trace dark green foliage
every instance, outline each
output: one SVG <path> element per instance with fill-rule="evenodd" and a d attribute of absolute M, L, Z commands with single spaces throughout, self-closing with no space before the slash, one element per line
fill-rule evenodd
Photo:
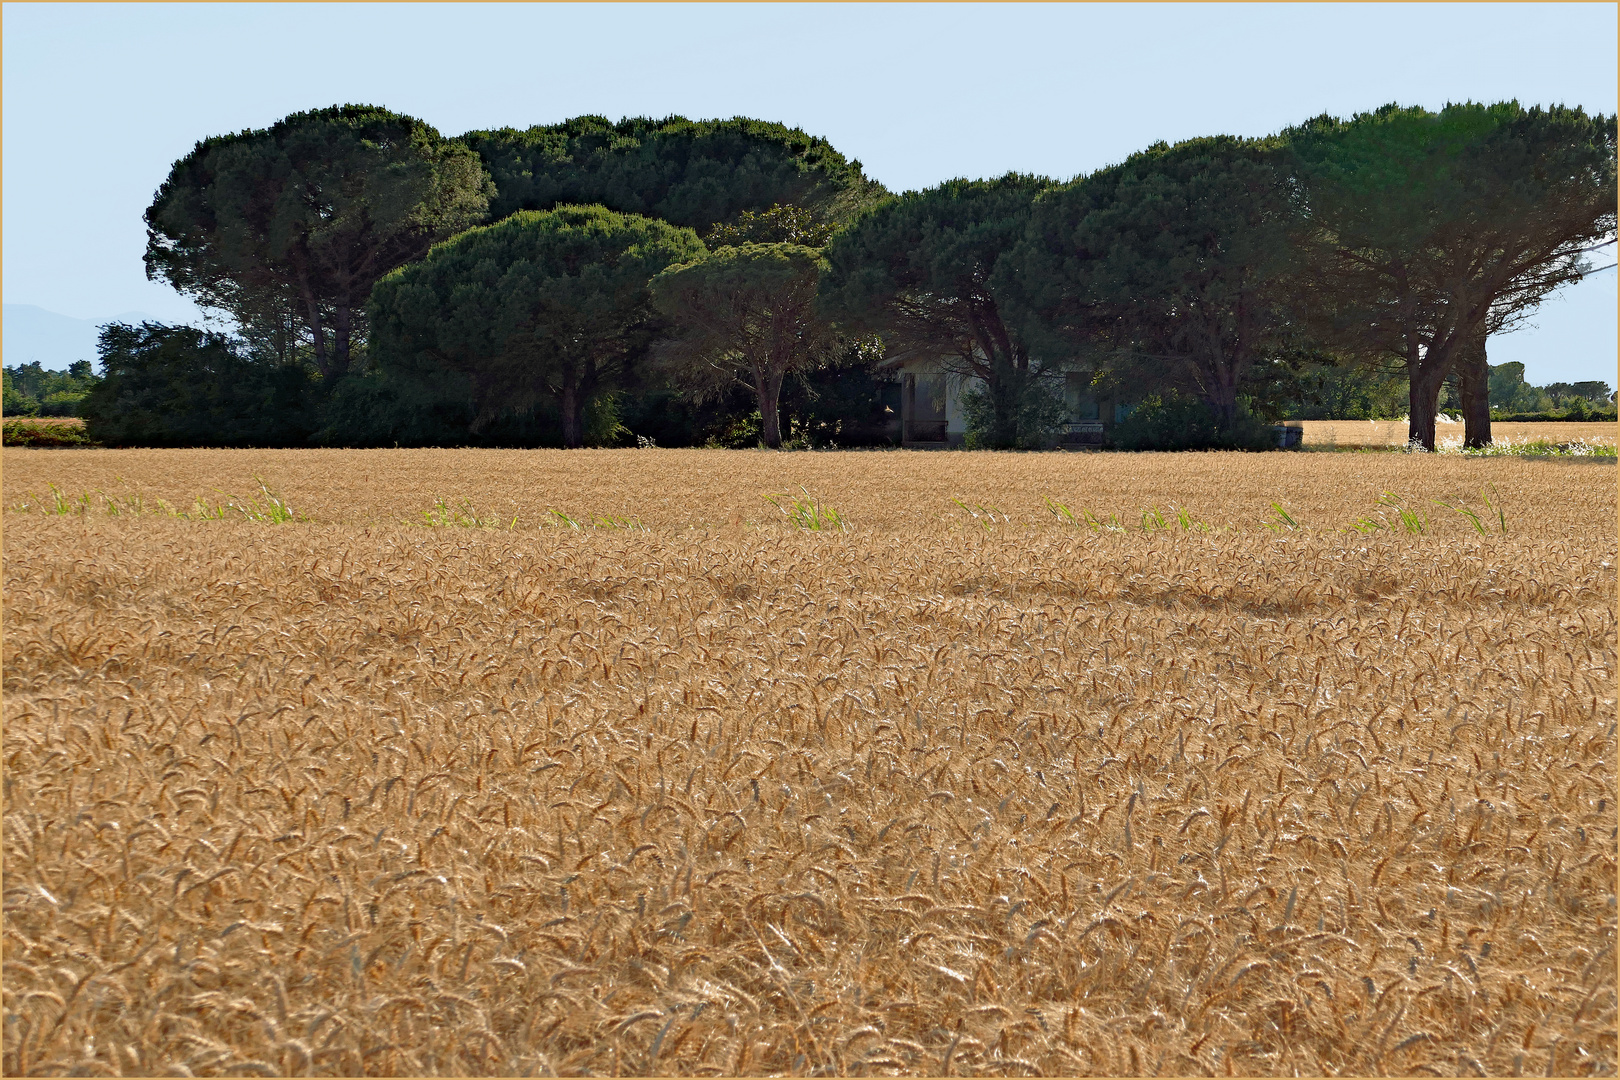
<path fill-rule="evenodd" d="M 1068 412 L 1060 372 L 1045 377 L 1028 379 L 1012 407 L 1016 435 L 1010 448 L 1029 450 L 1050 449 L 1059 440 Z M 981 384 L 965 387 L 960 399 L 965 421 L 964 448 L 973 449 L 997 446 L 995 435 L 997 419 L 995 401 Z"/>
<path fill-rule="evenodd" d="M 1224 449 L 1263 450 L 1277 448 L 1277 437 L 1271 427 L 1251 414 L 1241 401 L 1232 420 L 1224 420 L 1205 401 L 1193 396 L 1168 391 L 1149 395 L 1136 405 L 1127 418 L 1113 427 L 1112 445 L 1124 450 L 1159 450 L 1168 451 Z"/>
<path fill-rule="evenodd" d="M 206 139 L 174 165 L 147 212 L 147 271 L 203 304 L 232 313 L 247 336 L 287 361 L 296 347 L 289 330 L 300 325 L 317 367 L 324 376 L 346 374 L 353 349 L 366 338 L 362 310 L 376 279 L 423 254 L 432 243 L 483 220 L 493 189 L 475 154 L 419 120 L 370 106 L 348 105 L 295 114 L 268 128 Z"/>
<path fill-rule="evenodd" d="M 784 436 L 791 445 L 858 447 L 898 445 L 900 441 L 901 386 L 897 380 L 873 372 L 876 344 L 868 339 L 848 342 L 827 366 L 800 372 L 785 383 L 782 398 Z"/>
<path fill-rule="evenodd" d="M 1314 335 L 1351 355 L 1395 358 L 1407 366 L 1412 440 L 1433 449 L 1435 416 L 1442 384 L 1465 353 L 1473 349 L 1472 364 L 1483 364 L 1483 338 L 1524 318 L 1548 292 L 1583 275 L 1589 247 L 1614 233 L 1616 217 L 1616 119 L 1561 107 L 1524 109 L 1515 101 L 1488 106 L 1471 103 L 1449 105 L 1439 113 L 1392 105 L 1343 121 L 1323 116 L 1288 132 L 1302 210 L 1314 226 L 1307 300 Z"/>
<path fill-rule="evenodd" d="M 1611 396 L 1604 383 L 1533 386 L 1484 358 L 1487 335 L 1513 326 L 1549 291 L 1585 272 L 1584 251 L 1615 228 L 1615 119 L 1568 109 L 1523 109 L 1511 102 L 1318 118 L 1273 140 L 1200 139 L 1150 150 L 1061 188 L 1029 175 L 953 182 L 893 199 L 824 141 L 775 123 L 580 117 L 562 124 L 444 139 L 420 120 L 352 105 L 292 115 L 271 128 L 208 139 L 175 166 L 148 211 L 148 273 L 237 318 L 238 340 L 162 327 L 123 328 L 117 385 L 94 392 L 109 439 L 167 445 L 624 445 L 635 435 L 663 444 L 880 444 L 895 437 L 899 388 L 842 347 L 864 336 L 894 360 L 932 359 L 967 385 L 970 444 L 1029 448 L 1049 444 L 1066 410 L 1045 377 L 1080 367 L 1102 407 L 1156 393 L 1117 439 L 1163 443 L 1173 421 L 1207 444 L 1190 396 L 1212 405 L 1223 440 L 1240 444 L 1259 419 L 1410 415 L 1421 443 L 1437 408 L 1461 409 L 1476 445 L 1495 416 L 1605 417 Z M 5 414 L 77 412 L 94 378 L 42 370 L 5 371 Z M 685 347 L 687 363 L 654 370 L 649 347 L 675 325 L 666 360 Z M 647 280 L 674 262 L 695 265 L 665 278 L 663 312 L 653 308 Z M 815 310 L 802 303 L 816 248 L 825 248 Z M 522 210 L 509 233 L 477 228 L 430 248 L 480 221 Z"/>
<path fill-rule="evenodd" d="M 991 422 L 985 445 L 1004 448 L 1019 444 L 1019 404 L 1042 369 L 1018 330 L 1004 320 L 994 276 L 999 260 L 1023 237 L 1033 199 L 1051 183 L 1040 177 L 1010 174 L 990 181 L 953 180 L 932 189 L 907 193 L 873 210 L 833 237 L 826 251 L 831 270 L 823 278 L 821 299 L 826 316 L 854 332 L 880 334 L 890 358 L 911 355 L 940 360 L 952 375 L 983 379 L 991 404 Z"/>
<path fill-rule="evenodd" d="M 433 378 L 420 377 L 418 373 L 372 365 L 365 371 L 338 382 L 322 410 L 323 425 L 312 441 L 322 445 L 361 447 L 503 445 L 536 446 L 545 444 L 538 433 L 527 439 L 511 430 L 511 424 L 496 432 L 494 424 L 475 435 L 470 430 L 474 416 L 471 388 L 465 377 L 453 372 L 440 372 Z M 507 440 L 484 441 L 498 434 Z"/>
<path fill-rule="evenodd" d="M 734 222 L 744 211 L 761 211 L 781 203 L 813 209 L 824 220 L 844 220 L 885 194 L 881 186 L 863 177 L 860 163 L 849 161 L 823 140 L 779 124 L 743 118 L 694 122 L 675 115 L 661 120 L 634 118 L 614 123 L 600 116 L 581 116 L 556 125 L 469 132 L 460 138 L 480 155 L 495 182 L 497 193 L 490 210 L 495 220 L 519 210 L 548 210 L 561 205 L 600 204 L 617 211 L 655 217 L 705 233 L 716 224 Z"/>
<path fill-rule="evenodd" d="M 560 413 L 561 443 L 571 448 L 585 444 L 587 410 L 596 397 L 616 389 L 659 328 L 650 300 L 647 281 L 668 265 L 694 259 L 705 251 L 693 231 L 647 218 L 613 212 L 599 206 L 567 207 L 547 212 L 519 212 L 494 225 L 473 229 L 432 249 L 424 260 L 395 272 L 377 283 L 369 309 L 374 329 L 370 355 L 378 367 L 414 379 L 436 380 L 454 372 L 464 379 L 470 395 L 475 433 L 504 415 L 529 413 L 551 402 Z"/>
<path fill-rule="evenodd" d="M 394 365 L 376 367 L 339 382 L 322 410 L 323 427 L 311 440 L 321 445 L 367 447 L 562 447 L 561 419 L 556 401 L 544 400 L 527 409 L 510 409 L 478 422 L 471 379 L 459 372 L 446 369 L 423 370 Z M 586 445 L 621 445 L 628 438 L 617 415 L 623 404 L 606 392 L 587 402 L 582 422 Z"/>
<path fill-rule="evenodd" d="M 730 449 L 755 449 L 763 446 L 763 415 L 756 409 L 745 413 L 736 413 L 728 415 L 723 423 L 718 425 L 711 431 L 703 444 L 707 448 Z"/>
<path fill-rule="evenodd" d="M 899 383 L 872 373 L 871 342 L 849 342 L 824 365 L 787 376 L 777 404 L 784 448 L 885 446 L 899 441 Z M 720 395 L 699 399 L 673 385 L 650 364 L 633 369 L 616 402 L 621 421 L 637 440 L 648 439 L 661 447 L 716 445 L 752 449 L 762 444 L 763 422 L 754 388 L 735 382 Z"/>
<path fill-rule="evenodd" d="M 789 244 L 815 248 L 824 247 L 837 227 L 835 223 L 818 216 L 815 211 L 800 206 L 777 204 L 764 211 L 743 211 L 733 223 L 716 225 L 705 237 L 706 246 L 711 250 L 746 244 Z"/>
<path fill-rule="evenodd" d="M 612 447 L 628 445 L 634 435 L 622 422 L 621 391 L 609 391 L 592 397 L 587 403 L 583 419 L 583 440 L 585 445 L 596 447 Z"/>
<path fill-rule="evenodd" d="M 77 416 L 83 399 L 98 382 L 90 362 L 82 360 L 71 363 L 66 371 L 44 370 L 37 361 L 3 370 L 3 398 L 0 402 L 0 410 L 6 417 L 27 416 Z"/>
<path fill-rule="evenodd" d="M 616 405 L 621 421 L 631 434 L 632 441 L 650 440 L 659 447 L 702 446 L 735 429 L 750 416 L 756 417 L 745 445 L 751 449 L 760 443 L 760 430 L 757 418 L 757 397 L 750 388 L 737 384 L 720 397 L 700 400 L 672 385 L 660 374 L 644 366 L 632 371 L 630 383 L 619 395 Z"/>
<path fill-rule="evenodd" d="M 1539 387 L 1527 383 L 1524 378 L 1524 365 L 1518 361 L 1489 366 L 1489 393 L 1493 418 L 1500 420 L 1529 415 L 1563 419 L 1601 418 L 1613 414 L 1612 389 L 1605 381 L 1589 381 L 1572 383 L 1556 382 Z"/>
<path fill-rule="evenodd" d="M 1541 386 L 1530 385 L 1524 381 L 1524 364 L 1516 362 L 1489 366 L 1489 386 L 1492 420 L 1508 422 L 1571 421 L 1602 421 L 1615 419 L 1617 415 L 1610 386 L 1604 381 L 1556 382 Z"/>
<path fill-rule="evenodd" d="M 739 381 L 756 390 L 763 444 L 773 449 L 781 446 L 778 400 L 785 376 L 824 364 L 840 345 L 839 336 L 815 309 L 818 280 L 826 265 L 818 249 L 787 243 L 746 243 L 719 249 L 690 262 L 668 267 L 649 282 L 654 305 L 673 328 L 656 350 L 660 369 L 699 399 L 717 397 Z"/>
<path fill-rule="evenodd" d="M 1615 392 L 1606 382 L 1597 380 L 1570 383 L 1566 382 L 1556 382 L 1547 384 L 1540 389 L 1556 402 L 1578 400 L 1593 404 L 1614 404 Z"/>
<path fill-rule="evenodd" d="M 1323 363 L 1307 363 L 1295 369 L 1279 364 L 1265 367 L 1266 381 L 1250 383 L 1251 409 L 1269 420 L 1339 419 L 1344 420 L 1393 420 L 1405 415 L 1408 407 L 1408 387 L 1404 369 L 1388 370 L 1370 366 Z"/>
<path fill-rule="evenodd" d="M 1296 269 L 1292 240 L 1299 227 L 1288 197 L 1286 172 L 1277 167 L 1277 147 L 1266 142 L 1218 137 L 1191 140 L 1171 147 L 1161 143 L 1114 166 L 1046 192 L 1036 201 L 1025 242 L 999 264 L 995 284 L 1027 337 L 1049 353 L 1085 356 L 1095 367 L 1114 367 L 1128 356 L 1164 383 L 1196 390 L 1225 425 L 1236 420 L 1237 401 L 1249 369 L 1289 334 L 1286 306 Z"/>
<path fill-rule="evenodd" d="M 1542 411 L 1544 395 L 1537 393 L 1536 388 L 1527 384 L 1524 378 L 1524 365 L 1516 361 L 1497 365 L 1490 365 L 1488 381 L 1490 399 L 1494 406 L 1505 411 L 1524 412 Z"/>
<path fill-rule="evenodd" d="M 81 404 L 89 437 L 108 446 L 223 446 L 287 447 L 305 445 L 316 425 L 316 380 L 305 367 L 250 358 L 231 338 L 190 327 L 171 327 L 149 322 L 137 327 L 114 323 L 102 328 L 99 345 L 102 378 Z"/>

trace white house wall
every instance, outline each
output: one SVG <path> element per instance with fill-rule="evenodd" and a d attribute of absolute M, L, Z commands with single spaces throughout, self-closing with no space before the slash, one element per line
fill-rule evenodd
<path fill-rule="evenodd" d="M 967 391 L 984 389 L 984 381 L 976 377 L 953 375 L 941 359 L 919 359 L 900 360 L 890 369 L 904 386 L 907 376 L 943 376 L 945 383 L 946 446 L 961 446 L 966 434 L 966 420 L 962 401 Z M 1102 417 L 1097 410 L 1100 404 L 1086 391 L 1082 391 L 1089 408 L 1079 407 L 1079 399 L 1075 399 L 1072 387 L 1065 386 L 1065 394 L 1073 411 L 1060 438 L 1065 445 L 1101 444 L 1109 419 L 1116 423 L 1130 413 L 1132 406 L 1109 399 L 1105 407 L 1112 417 Z M 909 407 L 902 390 L 902 440 L 905 445 L 924 447 L 942 445 L 935 441 L 915 440 L 906 435 L 908 422 L 916 418 L 904 414 Z"/>
<path fill-rule="evenodd" d="M 954 444 L 960 442 L 966 435 L 966 423 L 962 405 L 962 395 L 969 385 L 982 390 L 984 385 L 983 380 L 973 377 L 962 379 L 947 377 L 946 384 L 946 404 L 947 434 L 950 442 Z"/>
<path fill-rule="evenodd" d="M 910 360 L 897 365 L 893 370 L 903 383 L 907 375 L 920 376 L 943 376 L 945 385 L 945 410 L 947 445 L 960 446 L 966 435 L 966 422 L 962 404 L 963 394 L 972 386 L 983 387 L 983 380 L 976 377 L 963 377 L 952 375 L 939 360 Z"/>

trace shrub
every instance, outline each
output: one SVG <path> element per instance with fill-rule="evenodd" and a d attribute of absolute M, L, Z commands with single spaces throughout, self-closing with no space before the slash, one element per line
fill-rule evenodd
<path fill-rule="evenodd" d="M 1030 376 L 1017 396 L 1014 415 L 1015 436 L 1013 446 L 1018 449 L 1049 449 L 1057 443 L 1068 415 L 1068 409 L 1064 397 L 1064 385 L 1061 379 Z M 966 428 L 964 444 L 969 449 L 990 447 L 994 421 L 992 397 L 981 380 L 973 380 L 960 397 Z"/>
<path fill-rule="evenodd" d="M 629 444 L 632 434 L 622 421 L 619 406 L 619 394 L 609 390 L 594 397 L 586 405 L 584 419 L 584 442 L 589 447 L 615 447 Z"/>
<path fill-rule="evenodd" d="M 140 326 L 113 324 L 103 327 L 99 344 L 104 376 L 81 404 L 89 437 L 110 446 L 305 446 L 314 427 L 315 396 L 318 386 L 311 372 L 300 365 L 259 360 L 244 355 L 236 342 L 226 336 L 185 326 L 174 327 L 148 322 Z"/>
<path fill-rule="evenodd" d="M 748 449 L 763 445 L 763 423 L 760 411 L 756 409 L 749 413 L 724 417 L 715 427 L 703 445 L 712 449 Z"/>
<path fill-rule="evenodd" d="M 7 446 L 34 447 L 76 447 L 97 445 L 86 433 L 84 424 L 74 421 L 55 421 L 32 419 L 7 420 L 0 428 L 0 444 Z"/>
<path fill-rule="evenodd" d="M 363 373 L 345 378 L 333 387 L 322 408 L 322 426 L 312 439 L 321 445 L 350 447 L 433 446 L 456 446 L 479 445 L 469 432 L 474 413 L 465 376 L 445 372 L 440 378 L 430 379 L 411 373 L 373 367 Z M 514 438 L 505 445 L 524 446 L 542 445 L 537 441 Z"/>
<path fill-rule="evenodd" d="M 1234 422 L 1223 430 L 1214 411 L 1202 400 L 1172 391 L 1145 397 L 1128 417 L 1115 426 L 1111 439 L 1116 447 L 1129 450 L 1190 450 L 1223 449 L 1263 450 L 1276 448 L 1276 433 L 1241 404 Z"/>

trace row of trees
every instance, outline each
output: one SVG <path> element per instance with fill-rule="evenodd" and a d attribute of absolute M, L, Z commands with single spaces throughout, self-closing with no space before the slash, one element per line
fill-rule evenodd
<path fill-rule="evenodd" d="M 607 422 L 615 392 L 664 384 L 694 404 L 750 389 L 767 445 L 777 445 L 783 383 L 821 371 L 860 372 L 882 357 L 943 357 L 958 375 L 979 379 L 984 445 L 1029 445 L 1051 414 L 1055 374 L 1083 369 L 1097 386 L 1157 387 L 1197 395 L 1221 432 L 1241 425 L 1247 398 L 1291 372 L 1342 372 L 1372 383 L 1404 370 L 1413 440 L 1433 447 L 1435 415 L 1449 379 L 1464 406 L 1470 444 L 1490 441 L 1488 335 L 1513 328 L 1549 291 L 1578 278 L 1615 227 L 1615 120 L 1572 109 L 1526 109 L 1514 103 L 1425 109 L 1388 107 L 1344 121 L 1324 116 L 1264 140 L 1212 138 L 1152 147 L 1120 164 L 1063 184 L 1019 174 L 891 196 L 823 141 L 761 121 L 601 120 L 444 138 L 419 120 L 354 105 L 291 116 L 273 128 L 207 140 L 176 165 L 148 212 L 148 273 L 233 316 L 254 362 L 308 369 L 311 392 L 383 415 L 459 402 L 474 432 L 554 413 L 565 445 L 579 446 Z M 106 412 L 118 409 L 115 385 L 102 393 Z"/>
<path fill-rule="evenodd" d="M 79 415 L 84 399 L 97 382 L 89 359 L 72 362 L 65 371 L 47 370 L 37 361 L 4 369 L 0 384 L 0 409 L 7 417 L 34 416 L 58 417 Z"/>
<path fill-rule="evenodd" d="M 1153 147 L 1121 164 L 1058 186 L 1016 174 L 994 181 L 956 182 L 887 203 L 835 238 L 829 252 L 832 311 L 907 342 L 957 359 L 959 371 L 982 378 L 995 405 L 995 442 L 1016 444 L 1030 384 L 1047 368 L 1077 361 L 1113 383 L 1177 380 L 1206 400 L 1223 428 L 1235 424 L 1244 388 L 1258 366 L 1304 356 L 1372 368 L 1394 359 L 1406 369 L 1412 440 L 1433 449 L 1439 397 L 1448 375 L 1458 378 L 1470 446 L 1490 442 L 1486 339 L 1517 324 L 1552 290 L 1584 274 L 1589 252 L 1614 236 L 1616 121 L 1567 109 L 1528 109 L 1509 104 L 1449 106 L 1440 113 L 1389 107 L 1345 121 L 1322 117 L 1266 140 L 1211 138 Z"/>
<path fill-rule="evenodd" d="M 6 370 L 5 416 L 78 415 L 88 418 L 95 440 L 111 445 L 191 446 L 404 445 L 558 446 L 562 417 L 553 401 L 543 401 L 533 412 L 500 414 L 475 429 L 471 390 L 455 372 L 413 385 L 369 375 L 343 379 L 331 394 L 311 367 L 254 357 L 241 340 L 187 326 L 113 324 L 103 329 L 101 351 L 106 374 L 98 379 L 87 360 L 74 365 L 78 373 L 38 371 L 34 365 Z M 665 445 L 755 446 L 767 435 L 755 390 L 729 382 L 731 371 L 714 367 L 709 394 L 695 380 L 680 393 L 660 383 L 651 363 L 629 369 L 627 386 L 587 402 L 582 441 L 589 446 L 624 445 L 635 436 Z M 800 444 L 891 445 L 897 433 L 898 384 L 870 376 L 868 359 L 854 349 L 829 366 L 791 374 L 780 383 L 780 436 Z M 1288 419 L 1393 419 L 1405 416 L 1408 387 L 1404 374 L 1309 364 L 1298 370 L 1276 365 L 1245 403 L 1265 423 Z M 1125 448 L 1159 449 L 1242 444 L 1247 432 L 1217 431 L 1212 413 L 1194 397 L 1150 390 L 1127 423 L 1114 428 L 1112 443 Z M 1492 411 L 1500 419 L 1611 419 L 1615 417 L 1612 391 L 1605 382 L 1527 386 L 1520 363 L 1491 366 Z M 979 394 L 966 400 L 970 430 L 989 431 L 988 403 Z M 1455 379 L 1441 392 L 1442 413 L 1462 411 Z M 1032 410 L 1022 417 L 1038 433 L 1040 416 Z M 1275 440 L 1268 431 L 1258 430 L 1256 442 Z"/>
<path fill-rule="evenodd" d="M 1604 413 L 1614 405 L 1614 393 L 1605 381 L 1553 382 L 1540 387 L 1526 383 L 1523 363 L 1510 362 L 1489 367 L 1487 386 L 1491 407 L 1512 414 L 1542 415 L 1560 412 L 1575 416 Z"/>
<path fill-rule="evenodd" d="M 640 390 L 644 402 L 665 392 L 646 360 L 670 324 L 650 306 L 646 279 L 676 257 L 689 260 L 706 251 L 698 232 L 739 244 L 766 233 L 823 243 L 829 231 L 887 193 L 823 141 L 779 125 L 744 119 L 712 122 L 580 119 L 549 127 L 479 132 L 448 140 L 420 121 L 368 107 L 345 106 L 292 116 L 271 128 L 207 140 L 175 166 L 148 212 L 148 273 L 235 319 L 250 355 L 267 363 L 308 363 L 317 373 L 323 411 L 366 439 L 435 438 L 456 425 L 424 418 L 466 409 L 473 436 L 486 435 L 524 413 L 556 412 L 567 446 L 587 438 L 587 413 L 611 410 L 615 393 Z M 423 327 L 418 302 L 435 288 L 454 289 L 473 251 L 501 263 L 502 281 L 482 280 L 482 293 L 442 297 L 456 311 L 443 326 Z M 531 340 L 517 341 L 520 301 L 501 290 L 549 289 L 539 308 L 558 323 L 522 327 Z M 418 277 L 367 308 L 363 302 L 389 270 L 420 263 Z M 604 217 L 583 211 L 537 226 L 531 212 L 576 204 L 612 205 L 618 213 Z M 617 342 L 607 354 L 562 344 L 595 327 Z M 689 405 L 727 390 L 699 377 L 688 388 Z M 465 233 L 459 253 L 425 257 L 434 243 Z M 371 331 L 380 304 L 396 317 L 379 335 Z M 490 218 L 513 226 L 492 234 L 468 228 Z M 627 254 L 613 246 L 622 238 L 644 248 Z M 776 411 L 763 409 L 765 428 L 775 427 Z M 489 347 L 497 325 L 505 336 L 493 352 Z M 525 254 L 519 234 L 539 245 Z"/>

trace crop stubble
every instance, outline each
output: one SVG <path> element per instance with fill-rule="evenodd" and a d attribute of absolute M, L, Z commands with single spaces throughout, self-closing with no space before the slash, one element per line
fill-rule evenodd
<path fill-rule="evenodd" d="M 911 1073 L 1614 1073 L 1615 1069 L 1615 468 L 1609 463 L 1330 455 L 779 455 L 716 452 L 238 451 L 7 451 L 5 506 L 47 489 L 140 492 L 182 506 L 216 488 L 247 493 L 255 473 L 314 521 L 287 523 L 5 513 L 5 1072 L 134 1074 Z M 795 531 L 759 496 L 802 484 L 848 517 L 849 534 Z M 1386 489 L 1431 512 L 1428 532 L 1344 532 Z M 1485 535 L 1428 499 L 1479 501 L 1485 482 L 1499 491 L 1509 530 Z M 409 527 L 439 498 L 467 502 L 512 530 Z M 1175 502 L 1221 532 L 1139 531 L 1140 509 Z M 1045 495 L 1134 526 L 1124 535 L 1063 526 L 1041 506 Z M 542 528 L 548 510 L 638 518 L 648 530 Z M 1260 529 L 1277 500 L 1302 528 Z M 1001 511 L 988 530 L 950 500 Z"/>

